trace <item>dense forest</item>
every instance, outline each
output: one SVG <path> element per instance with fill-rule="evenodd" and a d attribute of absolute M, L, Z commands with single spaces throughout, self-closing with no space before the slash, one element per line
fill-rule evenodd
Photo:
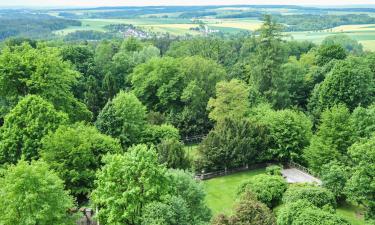
<path fill-rule="evenodd" d="M 10 37 L 18 36 L 19 37 L 44 38 L 42 39 L 51 38 L 53 31 L 63 29 L 69 26 L 80 26 L 82 22 L 75 20 L 71 20 L 67 19 L 59 18 L 45 14 L 41 14 L 29 13 L 14 11 L 0 11 L 0 41 Z"/>
<path fill-rule="evenodd" d="M 375 53 L 364 51 L 361 44 L 344 35 L 329 36 L 319 45 L 309 42 L 285 41 L 282 34 L 283 26 L 273 20 L 271 16 L 265 16 L 263 26 L 252 35 L 192 37 L 176 39 L 165 36 L 139 40 L 134 38 L 73 42 L 57 40 L 43 41 L 24 38 L 11 38 L 3 42 L 0 54 L 0 225 L 28 225 L 75 224 L 78 214 L 75 209 L 84 206 L 99 210 L 96 216 L 100 224 L 117 225 L 277 225 L 345 225 L 350 223 L 335 212 L 338 207 L 349 202 L 364 210 L 366 223 L 375 224 Z M 206 193 L 203 184 L 194 178 L 195 174 L 255 165 L 261 163 L 283 165 L 292 161 L 308 168 L 322 180 L 322 185 L 306 184 L 288 185 L 281 175 L 281 166 L 267 166 L 267 172 L 244 182 L 238 187 L 236 203 L 231 214 L 213 215 L 205 200 Z M 192 158 L 185 150 L 187 140 L 197 140 L 197 150 Z M 45 20 L 53 31 L 53 20 Z M 122 28 L 111 26 L 115 30 Z"/>

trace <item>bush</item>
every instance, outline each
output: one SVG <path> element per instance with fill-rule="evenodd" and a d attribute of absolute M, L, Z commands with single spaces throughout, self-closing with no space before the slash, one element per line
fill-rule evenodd
<path fill-rule="evenodd" d="M 269 175 L 276 175 L 281 176 L 282 174 L 282 167 L 277 165 L 270 165 L 272 166 L 268 166 L 266 169 L 266 173 Z"/>
<path fill-rule="evenodd" d="M 187 169 L 189 166 L 189 160 L 185 151 L 184 146 L 181 142 L 176 139 L 166 139 L 161 141 L 161 143 L 157 146 L 157 150 L 160 163 L 165 163 L 168 168 L 179 169 Z"/>
<path fill-rule="evenodd" d="M 293 225 L 318 225 L 316 224 L 323 225 L 350 225 L 350 223 L 339 216 L 335 214 L 330 213 L 320 209 L 310 209 L 308 210 L 303 210 L 303 211 L 298 217 L 294 219 Z"/>
<path fill-rule="evenodd" d="M 257 200 L 253 193 L 249 192 L 244 192 L 239 198 L 234 208 L 234 214 L 230 217 L 220 214 L 214 218 L 211 224 L 214 225 L 257 225 L 275 225 L 276 221 L 274 215 L 270 209 L 266 205 L 262 203 Z"/>
<path fill-rule="evenodd" d="M 310 202 L 317 207 L 321 208 L 322 207 L 327 205 L 336 208 L 336 203 L 334 195 L 332 192 L 324 188 L 318 186 L 302 184 L 297 184 L 289 187 L 287 191 L 285 193 L 282 199 L 284 203 L 288 203 L 295 202 L 298 200 L 302 199 L 306 200 Z"/>
<path fill-rule="evenodd" d="M 273 207 L 277 205 L 282 198 L 283 194 L 287 188 L 287 184 L 283 177 L 279 176 L 261 174 L 253 177 L 249 180 L 242 183 L 239 188 L 238 192 L 239 194 L 244 193 L 248 191 L 253 192 L 257 199 L 265 204 L 269 207 Z"/>
<path fill-rule="evenodd" d="M 316 208 L 312 203 L 306 200 L 298 200 L 295 202 L 291 202 L 284 205 L 277 211 L 277 224 L 280 225 L 291 225 L 293 224 L 293 220 L 298 217 L 303 211 L 304 210 Z"/>
<path fill-rule="evenodd" d="M 349 225 L 349 223 L 335 214 L 328 211 L 326 211 L 315 206 L 310 202 L 306 200 L 296 200 L 298 201 L 287 203 L 281 207 L 277 214 L 277 225 L 314 225 L 318 224 L 329 225 Z"/>
<path fill-rule="evenodd" d="M 167 139 L 175 139 L 179 140 L 180 138 L 179 130 L 173 126 L 168 124 L 163 124 L 161 125 L 147 125 L 144 130 L 142 136 L 142 143 L 145 143 L 152 144 L 156 145 L 162 142 L 162 140 Z"/>

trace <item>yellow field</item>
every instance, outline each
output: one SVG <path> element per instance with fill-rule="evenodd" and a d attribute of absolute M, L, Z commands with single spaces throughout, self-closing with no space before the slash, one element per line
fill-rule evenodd
<path fill-rule="evenodd" d="M 360 25 L 344 25 L 333 28 L 332 31 L 335 32 L 342 32 L 359 31 L 375 31 L 375 27 L 374 24 L 364 24 Z"/>
<path fill-rule="evenodd" d="M 262 23 L 261 21 L 249 20 L 241 20 L 225 19 L 219 20 L 221 19 L 205 19 L 204 21 L 207 25 L 211 26 L 229 28 L 235 28 L 253 31 L 259 29 Z"/>
<path fill-rule="evenodd" d="M 371 51 L 375 51 L 375 40 L 364 40 L 362 41 L 358 41 L 363 45 L 364 49 L 364 50 Z"/>

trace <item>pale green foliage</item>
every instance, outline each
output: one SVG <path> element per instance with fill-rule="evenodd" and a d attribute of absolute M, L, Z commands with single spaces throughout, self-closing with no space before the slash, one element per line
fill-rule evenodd
<path fill-rule="evenodd" d="M 296 184 L 289 186 L 283 197 L 283 203 L 290 203 L 295 202 L 300 199 L 302 199 L 306 200 L 310 202 L 317 207 L 329 206 L 335 208 L 336 206 L 336 201 L 334 196 L 332 192 L 322 187 L 313 185 L 305 184 Z"/>
<path fill-rule="evenodd" d="M 318 172 L 321 170 L 321 166 L 333 160 L 339 160 L 346 155 L 347 149 L 353 142 L 356 139 L 353 135 L 353 130 L 351 121 L 350 117 L 351 117 L 350 113 L 347 107 L 343 105 L 338 105 L 324 111 L 321 118 L 321 122 L 316 133 L 312 139 L 310 146 L 305 149 L 304 154 L 304 158 L 308 161 L 309 167 Z"/>
<path fill-rule="evenodd" d="M 273 207 L 277 205 L 280 201 L 283 195 L 287 188 L 287 184 L 285 180 L 282 176 L 276 175 L 272 175 L 260 174 L 262 175 L 257 175 L 247 181 L 243 182 L 240 186 L 238 191 L 239 195 L 248 191 L 253 192 L 257 199 L 265 204 L 269 207 Z"/>
<path fill-rule="evenodd" d="M 149 148 L 145 145 L 138 145 L 128 149 L 128 152 L 121 154 L 109 155 L 103 158 L 105 165 L 97 174 L 96 187 L 91 196 L 93 204 L 100 207 L 98 216 L 102 224 L 140 224 L 143 209 L 149 203 L 160 200 L 162 196 L 169 192 L 169 188 L 168 181 L 166 177 L 166 168 L 158 162 L 156 150 Z"/>
<path fill-rule="evenodd" d="M 362 44 L 358 43 L 358 41 L 354 39 L 353 40 L 350 36 L 343 34 L 340 34 L 336 35 L 332 35 L 327 37 L 322 41 L 322 45 L 340 45 L 344 48 L 349 52 L 351 52 L 355 54 L 359 54 L 363 53 L 363 48 Z"/>
<path fill-rule="evenodd" d="M 53 133 L 51 133 L 43 138 L 43 143 L 41 151 L 42 158 L 50 165 L 50 167 L 56 171 L 60 178 L 64 180 L 66 188 L 75 196 L 80 200 L 84 200 L 93 189 L 95 177 L 95 172 L 100 168 L 102 156 L 108 153 L 121 153 L 122 151 L 119 141 L 100 133 L 95 127 L 83 124 L 84 123 L 79 123 L 69 126 L 61 126 Z"/>
<path fill-rule="evenodd" d="M 216 84 L 216 98 L 211 98 L 208 102 L 207 109 L 210 111 L 209 118 L 215 121 L 223 120 L 225 117 L 232 118 L 237 118 L 241 119 L 247 116 L 250 107 L 249 98 L 249 89 L 245 82 L 238 80 L 234 79 L 228 82 L 223 81 Z"/>
<path fill-rule="evenodd" d="M 120 91 L 113 100 L 109 101 L 100 113 L 95 124 L 98 129 L 105 134 L 110 135 L 115 138 L 119 139 L 123 147 L 126 147 L 139 142 L 146 124 L 146 109 L 134 94 Z"/>
<path fill-rule="evenodd" d="M 209 221 L 211 217 L 211 213 L 210 209 L 206 206 L 205 199 L 206 195 L 203 183 L 194 179 L 194 175 L 180 170 L 170 170 L 167 175 L 170 177 L 172 190 L 171 189 L 170 194 L 181 198 L 185 201 L 188 212 L 188 218 L 191 224 L 203 224 Z"/>
<path fill-rule="evenodd" d="M 188 211 L 185 201 L 180 197 L 171 196 L 173 197 L 168 197 L 162 202 L 153 202 L 147 205 L 144 210 L 142 218 L 142 225 L 188 225 L 193 224 L 189 219 Z"/>
<path fill-rule="evenodd" d="M 162 124 L 160 125 L 146 125 L 142 135 L 142 143 L 145 143 L 152 144 L 156 145 L 162 142 L 163 139 L 175 139 L 179 140 L 180 138 L 179 130 L 172 125 L 168 124 Z"/>
<path fill-rule="evenodd" d="M 324 187 L 331 191 L 335 196 L 337 200 L 343 200 L 345 197 L 344 193 L 344 188 L 348 179 L 349 179 L 350 175 L 350 168 L 340 163 L 333 161 L 329 163 L 324 165 L 322 169 L 321 175 L 320 177 L 323 183 L 323 187 Z"/>
<path fill-rule="evenodd" d="M 367 217 L 370 219 L 375 219 L 375 178 L 375 135 L 371 138 L 366 140 L 362 140 L 352 145 L 349 149 L 349 154 L 353 162 L 353 173 L 346 185 L 345 192 L 349 199 L 365 206 L 367 210 Z"/>
<path fill-rule="evenodd" d="M 367 63 L 359 58 L 350 57 L 344 61 L 337 62 L 331 71 L 327 76 L 321 85 L 316 91 L 319 99 L 319 107 L 323 110 L 338 104 L 344 104 L 351 110 L 360 105 L 365 107 L 373 102 L 375 94 L 375 81 L 374 76 Z"/>
<path fill-rule="evenodd" d="M 325 211 L 320 209 L 312 209 L 310 210 L 304 210 L 299 217 L 298 217 L 294 220 L 293 225 L 317 225 L 315 224 L 324 225 L 350 225 L 350 223 L 344 219 L 339 216 Z"/>
<path fill-rule="evenodd" d="M 353 128 L 355 132 L 354 136 L 360 137 L 363 138 L 370 138 L 375 132 L 375 104 L 373 104 L 368 107 L 364 108 L 360 106 L 355 109 L 352 114 L 351 117 L 353 125 Z"/>
<path fill-rule="evenodd" d="M 318 224 L 327 225 L 349 225 L 350 223 L 335 214 L 333 214 L 317 207 L 305 200 L 296 200 L 296 201 L 288 203 L 284 205 L 278 210 L 277 215 L 277 225 L 314 225 Z"/>
<path fill-rule="evenodd" d="M 46 47 L 42 46 L 33 49 L 29 44 L 25 44 L 12 48 L 4 48 L 0 56 L 0 95 L 6 102 L 8 106 L 7 112 L 13 106 L 23 97 L 29 94 L 37 94 L 53 104 L 56 109 L 61 110 L 67 113 L 72 121 L 87 120 L 91 120 L 91 114 L 85 105 L 77 100 L 73 95 L 71 88 L 76 84 L 79 73 L 71 68 L 70 64 L 63 61 L 57 48 Z"/>
<path fill-rule="evenodd" d="M 308 146 L 312 134 L 311 127 L 312 129 L 312 124 L 309 118 L 301 112 L 287 109 L 275 111 L 265 107 L 260 108 L 255 110 L 255 115 L 249 116 L 265 126 L 269 130 L 268 139 L 269 142 L 266 157 L 268 159 L 284 161 L 293 160 L 297 161 L 301 159 L 302 151 L 304 147 Z"/>
<path fill-rule="evenodd" d="M 22 160 L 16 165 L 10 166 L 4 173 L 4 177 L 0 176 L 0 224 L 9 225 L 49 225 L 53 224 L 60 225 L 75 225 L 74 216 L 68 214 L 69 209 L 74 207 L 73 200 L 64 189 L 63 183 L 55 173 L 50 171 L 46 163 L 38 161 L 34 161 L 30 164 Z"/>
<path fill-rule="evenodd" d="M 39 158 L 39 150 L 41 146 L 41 139 L 47 134 L 57 129 L 60 124 L 65 123 L 67 119 L 67 115 L 54 109 L 53 105 L 38 96 L 32 95 L 28 95 L 19 102 L 10 112 L 5 118 L 4 124 L 0 129 L 0 164 L 5 163 L 15 163 L 23 156 L 26 160 L 37 159 Z"/>

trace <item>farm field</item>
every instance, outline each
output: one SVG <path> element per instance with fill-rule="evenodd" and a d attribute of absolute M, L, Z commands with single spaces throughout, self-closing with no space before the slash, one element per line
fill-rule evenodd
<path fill-rule="evenodd" d="M 256 170 L 242 172 L 222 177 L 215 178 L 204 181 L 204 185 L 207 193 L 206 200 L 208 206 L 212 211 L 214 215 L 221 213 L 227 214 L 231 214 L 232 208 L 235 202 L 236 196 L 237 187 L 244 181 L 256 175 L 260 174 L 265 173 L 265 169 L 258 169 Z M 358 216 L 362 210 L 357 207 L 349 204 L 345 204 L 337 209 L 337 214 L 348 220 L 351 224 L 356 225 L 365 225 L 364 221 L 363 216 Z M 275 208 L 276 212 L 280 206 L 279 206 Z"/>
<path fill-rule="evenodd" d="M 106 31 L 104 26 L 112 24 L 132 24 L 151 32 L 160 33 L 169 33 L 176 36 L 189 34 L 190 35 L 199 35 L 199 32 L 190 29 L 199 26 L 189 19 L 177 18 L 161 18 L 139 17 L 140 18 L 128 19 L 81 19 L 82 26 L 71 26 L 64 29 L 55 31 L 54 33 L 63 36 L 76 31 L 83 30 Z M 363 45 L 365 50 L 375 51 L 375 24 L 366 24 L 362 25 L 345 25 L 336 27 L 331 29 L 318 32 L 309 31 L 299 32 L 285 32 L 286 39 L 291 39 L 303 41 L 304 40 L 311 41 L 319 45 L 327 36 L 338 34 L 345 34 L 360 42 Z M 202 20 L 210 29 L 228 33 L 234 33 L 242 31 L 254 31 L 261 27 L 261 21 L 252 19 L 224 19 L 206 18 Z"/>
<path fill-rule="evenodd" d="M 152 32 L 169 33 L 173 35 L 183 35 L 187 34 L 196 35 L 200 33 L 189 29 L 199 26 L 192 21 L 188 19 L 170 18 L 143 18 L 139 18 L 131 19 L 81 19 L 82 26 L 73 26 L 60 30 L 54 32 L 55 34 L 64 35 L 77 31 L 82 30 L 86 30 L 105 31 L 105 26 L 112 24 L 131 24 Z M 212 29 L 216 29 L 225 32 L 235 32 L 248 30 L 253 31 L 261 27 L 261 21 L 257 20 L 245 19 L 204 19 L 203 21 Z"/>
<path fill-rule="evenodd" d="M 328 36 L 338 34 L 343 34 L 347 35 L 356 40 L 363 45 L 365 50 L 375 51 L 375 24 L 367 24 L 365 25 L 349 25 L 339 26 L 329 30 L 325 30 L 320 32 L 310 32 L 312 31 L 304 32 L 292 32 L 284 33 L 287 37 L 287 39 L 303 40 L 307 40 L 319 44 Z"/>

